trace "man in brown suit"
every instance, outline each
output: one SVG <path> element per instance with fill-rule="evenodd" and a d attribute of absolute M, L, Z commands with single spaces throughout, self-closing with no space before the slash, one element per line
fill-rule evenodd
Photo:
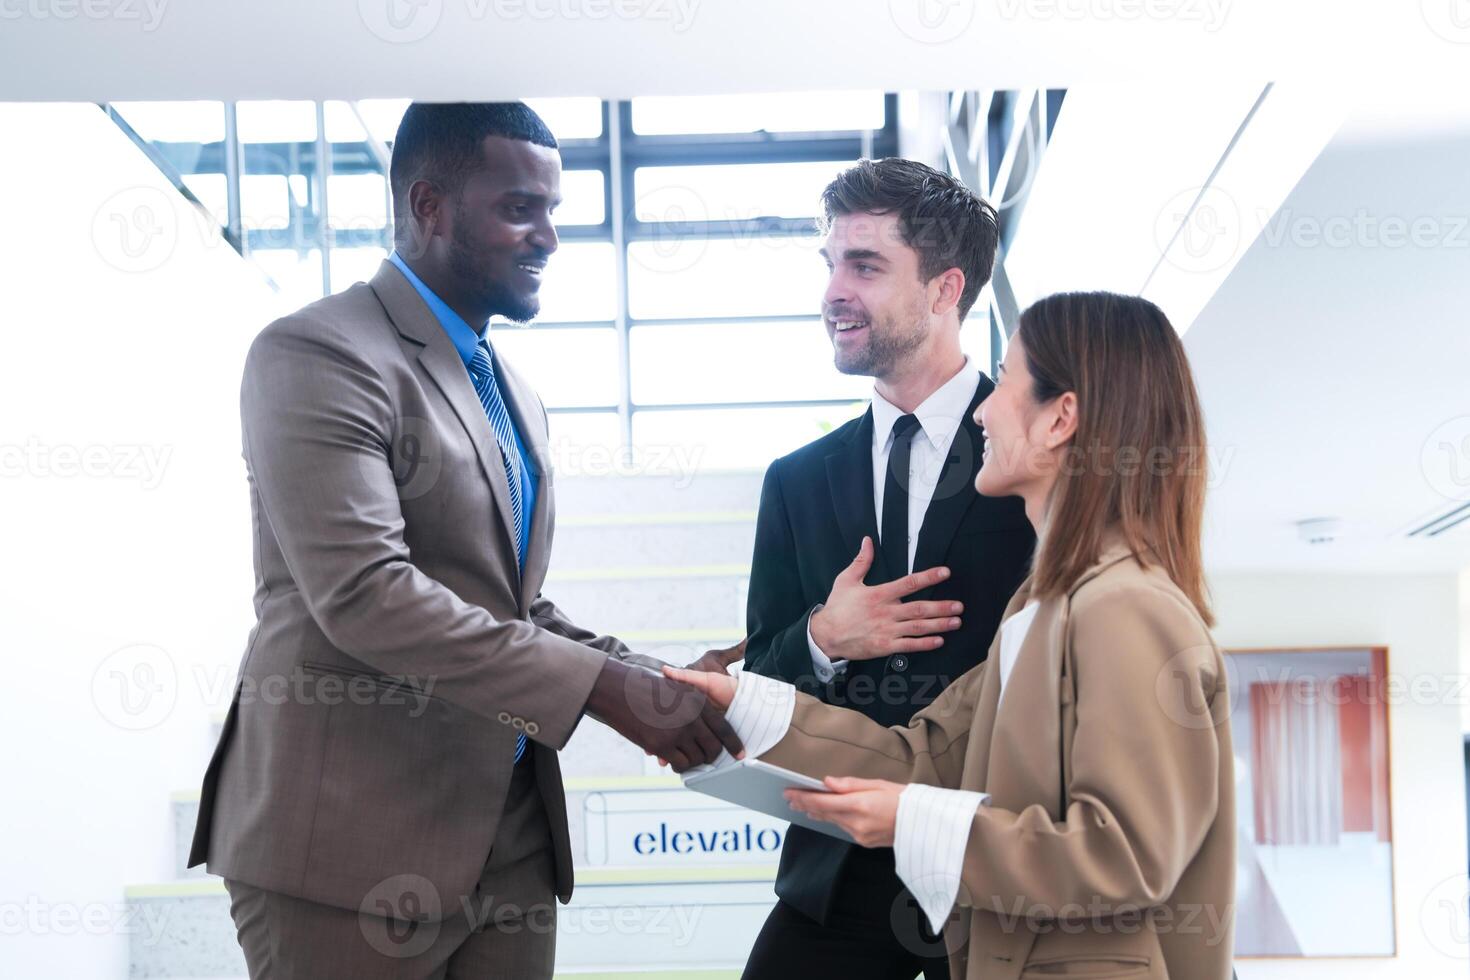
<path fill-rule="evenodd" d="M 531 109 L 515 104 L 412 105 L 398 128 L 391 169 L 397 249 L 375 276 L 269 325 L 250 347 L 241 390 L 242 431 L 253 513 L 256 617 L 223 733 L 206 775 L 190 861 L 224 877 L 251 977 L 550 977 L 553 963 L 557 899 L 569 899 L 573 875 L 557 754 L 586 713 L 682 770 L 741 747 L 721 715 L 690 689 L 663 677 L 616 639 L 580 629 L 542 595 L 555 517 L 545 411 L 536 395 L 493 350 L 486 328 L 492 314 L 525 321 L 537 314 L 540 277 L 558 242 L 550 214 L 560 199 L 557 142 Z"/>

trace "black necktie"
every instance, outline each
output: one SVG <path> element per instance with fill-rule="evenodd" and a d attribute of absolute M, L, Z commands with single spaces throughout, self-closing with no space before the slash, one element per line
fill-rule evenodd
<path fill-rule="evenodd" d="M 885 476 L 880 538 L 880 548 L 889 581 L 908 575 L 909 530 L 908 525 L 911 447 L 914 433 L 919 430 L 919 422 L 915 415 L 907 414 L 900 417 L 893 426 L 893 441 Z"/>

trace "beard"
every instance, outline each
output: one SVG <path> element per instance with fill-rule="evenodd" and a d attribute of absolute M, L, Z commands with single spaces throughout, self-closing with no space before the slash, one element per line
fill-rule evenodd
<path fill-rule="evenodd" d="M 880 377 L 888 375 L 904 361 L 921 348 L 925 340 L 927 320 L 921 296 L 913 307 L 898 314 L 870 320 L 867 343 L 859 349 L 844 350 L 840 347 L 834 347 L 834 363 L 838 371 L 844 374 Z"/>
<path fill-rule="evenodd" d="M 457 214 L 448 248 L 448 259 L 451 271 L 458 281 L 472 285 L 478 301 L 494 313 L 522 324 L 533 319 L 539 311 L 539 297 L 533 292 L 518 292 L 508 284 L 487 271 L 496 265 L 496 255 L 470 238 L 467 232 L 468 223 Z"/>

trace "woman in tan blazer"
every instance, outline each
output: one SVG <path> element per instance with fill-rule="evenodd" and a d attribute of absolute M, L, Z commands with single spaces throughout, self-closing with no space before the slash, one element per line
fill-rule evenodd
<path fill-rule="evenodd" d="M 1020 495 L 1039 537 L 1032 573 L 1013 598 L 987 658 L 903 727 L 884 728 L 855 712 L 832 708 L 769 678 L 668 670 L 723 705 L 751 756 L 825 780 L 829 792 L 788 792 L 794 808 L 838 826 L 864 846 L 894 846 L 899 874 L 947 942 L 954 977 L 976 980 L 1071 977 L 1225 980 L 1231 976 L 1234 894 L 1234 800 L 1226 668 L 1208 629 L 1212 622 L 1202 572 L 1200 538 L 1206 473 L 1203 422 L 1183 345 L 1162 312 L 1141 298 L 1093 293 L 1052 295 L 1026 310 L 1007 352 L 996 389 L 977 411 L 989 441 L 976 489 L 989 496 Z"/>

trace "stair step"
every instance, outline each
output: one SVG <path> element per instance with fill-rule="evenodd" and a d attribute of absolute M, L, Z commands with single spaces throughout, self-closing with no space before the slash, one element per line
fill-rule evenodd
<path fill-rule="evenodd" d="M 740 969 L 773 902 L 774 865 L 759 866 L 583 869 L 571 903 L 558 909 L 557 961 L 560 972 L 641 970 L 668 977 L 684 975 L 682 969 L 697 968 L 695 976 L 712 977 Z M 130 938 L 130 978 L 223 978 L 244 976 L 245 972 L 223 884 L 216 879 L 134 886 L 125 893 L 136 927 Z"/>
<path fill-rule="evenodd" d="M 722 511 L 756 511 L 764 475 L 762 471 L 702 471 L 673 476 L 556 477 L 555 489 L 559 527 L 565 518 L 585 519 L 588 515 L 609 514 L 676 513 Z"/>
<path fill-rule="evenodd" d="M 574 622 L 584 627 L 614 634 L 697 630 L 711 627 L 744 632 L 749 566 L 705 566 L 690 568 L 657 568 L 640 577 L 631 576 L 628 569 L 608 569 L 606 577 L 566 575 L 549 578 L 542 591 Z"/>
<path fill-rule="evenodd" d="M 756 511 L 702 512 L 643 512 L 623 515 L 601 514 L 578 515 L 564 514 L 559 509 L 550 564 L 552 574 L 602 566 L 687 565 L 749 563 L 753 551 Z"/>

